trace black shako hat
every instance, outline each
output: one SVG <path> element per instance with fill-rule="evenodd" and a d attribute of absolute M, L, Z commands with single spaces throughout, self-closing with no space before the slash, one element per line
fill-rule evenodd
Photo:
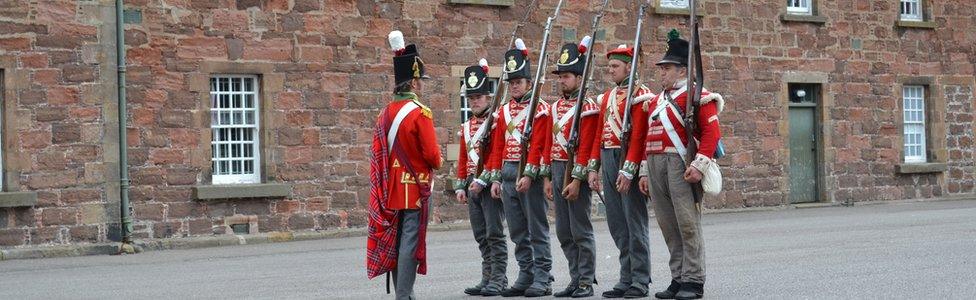
<path fill-rule="evenodd" d="M 675 64 L 683 66 L 687 66 L 689 51 L 689 42 L 680 38 L 680 35 L 676 29 L 672 29 L 668 34 L 669 38 L 665 55 L 664 56 L 661 61 L 657 62 L 656 65 L 669 64 Z"/>
<path fill-rule="evenodd" d="M 532 77 L 530 70 L 530 62 L 528 58 L 528 51 L 523 40 L 519 38 L 515 42 L 516 48 L 508 50 L 505 54 L 503 62 L 504 66 L 503 70 L 507 75 L 507 80 L 512 80 L 522 78 L 531 79 Z"/>
<path fill-rule="evenodd" d="M 492 84 L 488 78 L 488 73 L 489 67 L 486 59 L 482 58 L 479 62 L 479 64 L 467 67 L 464 71 L 464 90 L 466 96 L 484 94 L 490 94 L 492 91 Z"/>
<path fill-rule="evenodd" d="M 401 31 L 392 31 L 388 36 L 391 48 L 394 52 L 393 64 L 394 70 L 395 84 L 399 85 L 416 78 L 429 78 L 425 73 L 425 66 L 423 60 L 421 59 L 416 45 L 412 44 L 404 46 L 405 42 Z"/>
<path fill-rule="evenodd" d="M 568 72 L 578 75 L 583 75 L 584 69 L 586 62 L 586 53 L 592 40 L 590 36 L 585 36 L 579 44 L 568 43 L 563 46 L 557 56 L 556 66 L 556 70 L 551 73 L 556 74 Z"/>

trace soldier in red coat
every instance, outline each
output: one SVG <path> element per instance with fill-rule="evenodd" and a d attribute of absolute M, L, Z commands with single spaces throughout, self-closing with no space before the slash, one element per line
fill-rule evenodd
<path fill-rule="evenodd" d="M 640 193 L 636 184 L 630 184 L 632 179 L 637 175 L 644 151 L 643 143 L 646 132 L 646 111 L 643 107 L 643 103 L 654 94 L 640 82 L 634 82 L 633 100 L 631 106 L 627 108 L 627 98 L 630 64 L 635 63 L 634 48 L 621 45 L 607 53 L 610 76 L 615 86 L 598 96 L 598 102 L 602 104 L 598 121 L 598 142 L 592 144 L 588 168 L 589 185 L 595 190 L 602 190 L 606 207 L 607 221 L 611 236 L 619 252 L 619 279 L 612 289 L 603 293 L 605 298 L 643 297 L 647 295 L 650 282 L 650 267 L 647 204 L 646 196 Z M 623 121 L 626 110 L 630 110 L 632 127 L 626 154 L 622 153 L 621 144 L 624 126 Z"/>
<path fill-rule="evenodd" d="M 463 291 L 470 295 L 496 296 L 501 294 L 502 289 L 507 287 L 507 247 L 502 220 L 504 211 L 502 202 L 490 196 L 488 189 L 484 189 L 486 182 L 475 180 L 474 176 L 483 155 L 487 157 L 490 152 L 480 153 L 482 139 L 487 136 L 494 124 L 484 124 L 489 113 L 489 99 L 494 87 L 488 78 L 488 62 L 482 58 L 478 65 L 467 67 L 464 72 L 463 91 L 473 115 L 462 125 L 458 133 L 460 145 L 458 156 L 457 175 L 454 188 L 457 200 L 468 205 L 471 228 L 482 256 L 482 278 L 478 284 Z"/>
<path fill-rule="evenodd" d="M 535 112 L 529 112 L 530 102 L 533 96 L 528 92 L 531 85 L 530 65 L 527 48 L 521 39 L 516 39 L 516 48 L 506 52 L 504 62 L 511 98 L 500 107 L 492 133 L 491 152 L 482 180 L 491 183 L 491 197 L 502 199 L 511 240 L 515 243 L 515 257 L 518 262 L 520 271 L 516 280 L 510 288 L 503 291 L 501 296 L 541 296 L 551 294 L 551 255 L 547 215 L 548 205 L 543 192 L 544 179 L 542 175 L 548 171 L 548 165 L 544 165 L 542 152 L 551 134 L 551 120 L 549 105 L 540 99 Z M 522 174 L 518 173 L 523 138 L 529 139 L 525 170 Z M 534 118 L 531 137 L 522 137 L 528 118 Z"/>
<path fill-rule="evenodd" d="M 569 265 L 570 281 L 565 289 L 554 294 L 555 297 L 572 297 L 577 298 L 593 296 L 593 285 L 595 281 L 595 246 L 591 219 L 591 190 L 586 182 L 587 178 L 586 165 L 589 159 L 590 149 L 596 137 L 596 127 L 600 106 L 590 98 L 585 98 L 579 109 L 577 104 L 582 83 L 587 51 L 591 38 L 587 35 L 579 45 L 572 43 L 565 44 L 557 55 L 555 74 L 562 93 L 561 98 L 551 105 L 552 133 L 548 149 L 544 155 L 550 166 L 551 185 L 545 188 L 548 198 L 552 199 L 555 207 L 555 222 L 556 234 Z M 570 145 L 571 133 L 577 109 L 580 116 L 575 156 L 571 162 L 567 149 Z"/>
<path fill-rule="evenodd" d="M 393 64 L 395 77 L 394 100 L 380 112 L 374 133 L 370 172 L 369 235 L 367 245 L 367 274 L 369 278 L 392 272 L 397 299 L 414 299 L 413 287 L 417 273 L 426 274 L 426 230 L 430 197 L 434 180 L 432 170 L 440 168 L 442 161 L 440 148 L 437 142 L 430 109 L 421 103 L 418 94 L 423 89 L 424 65 L 414 44 L 404 46 L 402 32 L 395 31 L 390 33 L 390 44 L 395 53 Z"/>
<path fill-rule="evenodd" d="M 703 91 L 698 111 L 695 121 L 699 130 L 693 133 L 699 144 L 695 160 L 686 168 L 686 153 L 687 137 L 684 123 L 688 96 L 687 73 L 689 43 L 679 37 L 675 29 L 669 34 L 668 49 L 663 59 L 657 63 L 659 82 L 662 86 L 662 92 L 649 102 L 649 126 L 646 139 L 646 172 L 641 173 L 640 189 L 651 197 L 656 218 L 670 253 L 671 284 L 666 290 L 656 293 L 655 297 L 663 299 L 694 299 L 702 297 L 705 277 L 703 241 L 701 227 L 701 210 L 700 199 L 695 199 L 692 185 L 702 180 L 702 172 L 710 164 L 714 164 L 713 156 L 721 136 L 718 117 L 724 102 L 719 94 Z"/>

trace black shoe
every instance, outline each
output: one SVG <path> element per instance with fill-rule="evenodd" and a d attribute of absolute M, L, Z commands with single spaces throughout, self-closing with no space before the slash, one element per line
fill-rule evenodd
<path fill-rule="evenodd" d="M 624 290 L 614 288 L 614 289 L 602 293 L 602 297 L 607 298 L 623 298 L 626 291 Z"/>
<path fill-rule="evenodd" d="M 624 293 L 623 297 L 626 298 L 644 298 L 648 296 L 648 292 L 632 286 Z"/>
<path fill-rule="evenodd" d="M 481 290 L 480 293 L 481 296 L 489 297 L 502 295 L 501 294 L 502 290 L 496 287 L 487 286 Z"/>
<path fill-rule="evenodd" d="M 519 289 L 512 287 L 514 288 L 508 288 L 501 291 L 500 295 L 503 297 L 512 297 L 523 296 L 527 290 L 523 289 Z"/>
<path fill-rule="evenodd" d="M 528 288 L 524 293 L 524 297 L 540 297 L 550 295 L 552 295 L 552 291 L 551 287 L 547 287 L 543 289 Z"/>
<path fill-rule="evenodd" d="M 592 285 L 586 284 L 580 284 L 578 288 L 574 291 L 571 297 L 574 298 L 579 298 L 590 297 L 594 295 L 594 291 L 592 287 Z"/>
<path fill-rule="evenodd" d="M 680 288 L 680 284 L 676 280 L 672 280 L 668 288 L 665 290 L 654 294 L 655 298 L 660 299 L 674 299 Z"/>
<path fill-rule="evenodd" d="M 571 284 L 570 285 L 566 287 L 567 288 L 559 292 L 554 293 L 553 296 L 559 298 L 567 297 L 571 297 L 577 289 L 579 285 Z"/>
<path fill-rule="evenodd" d="M 686 299 L 698 299 L 703 297 L 703 283 L 682 283 L 680 289 L 675 295 L 675 299 L 683 300 Z"/>
<path fill-rule="evenodd" d="M 477 296 L 482 294 L 481 292 L 484 287 L 484 285 L 480 284 L 479 285 L 472 287 L 471 287 L 464 289 L 464 293 L 468 295 L 470 295 Z"/>

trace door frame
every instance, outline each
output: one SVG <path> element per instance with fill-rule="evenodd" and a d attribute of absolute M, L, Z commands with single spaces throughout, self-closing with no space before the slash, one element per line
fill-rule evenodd
<path fill-rule="evenodd" d="M 829 92 L 830 88 L 828 84 L 828 74 L 820 72 L 785 72 L 781 81 L 781 91 L 779 100 L 781 104 L 780 133 L 784 147 L 783 152 L 785 159 L 783 160 L 784 176 L 782 183 L 784 204 L 793 205 L 790 201 L 790 176 L 789 150 L 790 136 L 789 109 L 793 105 L 810 107 L 814 105 L 814 131 L 816 140 L 815 145 L 817 149 L 815 156 L 816 200 L 809 203 L 827 203 L 836 202 L 834 194 L 829 192 L 833 189 L 835 176 L 832 175 L 833 165 L 827 163 L 835 157 L 835 150 L 826 148 L 832 141 L 832 136 L 827 130 L 834 127 L 834 121 L 828 118 L 828 113 L 834 102 L 833 95 Z M 819 102 L 812 104 L 794 104 L 790 102 L 789 84 L 819 84 Z"/>

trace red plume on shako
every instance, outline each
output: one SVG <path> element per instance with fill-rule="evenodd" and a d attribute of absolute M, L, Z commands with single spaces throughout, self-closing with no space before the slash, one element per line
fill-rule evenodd
<path fill-rule="evenodd" d="M 516 49 L 521 50 L 523 55 L 528 56 L 529 53 L 527 48 L 524 42 L 521 38 L 517 38 L 515 42 Z"/>
<path fill-rule="evenodd" d="M 591 46 L 592 38 L 589 36 L 585 36 L 581 41 L 579 45 L 578 50 L 581 54 L 585 54 L 590 46 Z"/>

